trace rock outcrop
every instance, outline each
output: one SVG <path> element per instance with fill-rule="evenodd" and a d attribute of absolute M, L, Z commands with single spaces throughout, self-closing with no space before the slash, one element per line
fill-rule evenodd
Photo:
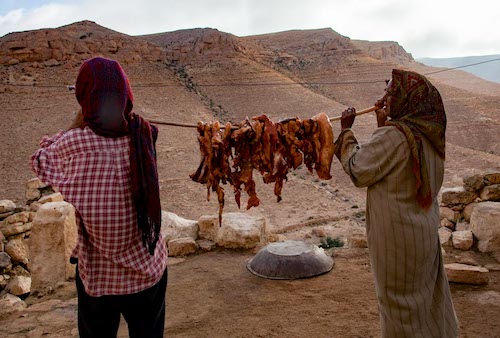
<path fill-rule="evenodd" d="M 398 62 L 401 63 L 415 61 L 410 53 L 406 52 L 404 48 L 394 41 L 373 41 L 353 40 L 353 44 L 358 48 L 367 53 L 371 57 L 378 60 Z"/>
<path fill-rule="evenodd" d="M 164 60 L 164 51 L 156 45 L 140 38 L 130 36 L 102 27 L 91 21 L 82 21 L 54 29 L 42 29 L 33 31 L 10 33 L 0 39 L 0 65 L 14 65 L 25 62 L 35 63 L 43 67 L 52 67 L 69 62 L 78 65 L 83 60 L 99 55 L 112 58 L 124 63 L 131 63 L 147 61 L 154 62 Z"/>

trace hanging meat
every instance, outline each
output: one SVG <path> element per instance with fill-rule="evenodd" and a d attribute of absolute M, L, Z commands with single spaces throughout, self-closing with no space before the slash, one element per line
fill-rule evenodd
<path fill-rule="evenodd" d="M 283 185 L 289 171 L 298 168 L 303 162 L 311 173 L 316 172 L 321 179 L 331 179 L 330 170 L 334 152 L 333 133 L 327 114 L 321 113 L 310 119 L 302 120 L 295 118 L 288 119 L 275 123 L 265 115 L 245 119 L 237 128 L 233 129 L 230 123 L 226 124 L 223 134 L 219 122 L 207 123 L 198 122 L 198 139 L 200 144 L 201 162 L 195 173 L 189 176 L 194 180 L 207 186 L 207 199 L 210 200 L 210 190 L 217 193 L 219 204 L 219 223 L 221 221 L 224 204 L 224 190 L 220 184 L 230 183 L 234 190 L 236 203 L 240 208 L 242 188 L 247 194 L 248 198 L 246 209 L 260 205 L 253 176 L 253 169 L 259 171 L 265 183 L 274 183 L 274 193 L 277 197 L 277 202 L 281 201 L 281 193 Z"/>
<path fill-rule="evenodd" d="M 192 180 L 199 183 L 206 184 L 207 190 L 207 200 L 210 201 L 210 190 L 217 193 L 219 205 L 219 222 L 221 221 L 224 204 L 224 190 L 220 185 L 221 181 L 224 184 L 231 183 L 231 170 L 229 160 L 231 153 L 230 141 L 231 133 L 231 123 L 226 123 L 224 135 L 221 134 L 220 125 L 218 121 L 211 123 L 205 123 L 199 122 L 197 128 L 199 134 L 198 139 L 200 145 L 201 161 L 199 166 L 195 173 L 190 176 Z"/>

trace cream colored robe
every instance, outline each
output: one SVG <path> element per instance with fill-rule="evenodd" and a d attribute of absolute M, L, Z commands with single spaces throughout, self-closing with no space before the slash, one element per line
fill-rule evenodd
<path fill-rule="evenodd" d="M 427 212 L 416 203 L 415 180 L 413 173 L 409 146 L 404 134 L 392 126 L 377 128 L 368 143 L 359 144 L 351 130 L 347 129 L 341 133 L 337 142 L 337 154 L 344 169 L 357 187 L 368 187 L 367 196 L 366 225 L 371 262 L 379 305 L 382 337 L 458 337 L 457 322 L 446 274 L 444 270 L 438 234 L 439 220 L 439 207 L 435 198 L 442 184 L 444 172 L 444 162 L 433 149 L 427 140 L 423 140 L 423 149 L 427 165 L 434 202 Z"/>

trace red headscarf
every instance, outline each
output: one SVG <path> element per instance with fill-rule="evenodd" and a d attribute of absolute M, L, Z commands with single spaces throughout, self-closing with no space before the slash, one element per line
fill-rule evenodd
<path fill-rule="evenodd" d="M 386 125 L 394 125 L 405 135 L 409 143 L 413 160 L 413 169 L 416 179 L 416 195 L 417 201 L 424 209 L 428 209 L 432 203 L 432 196 L 428 174 L 422 146 L 422 139 L 426 137 L 441 158 L 445 159 L 445 144 L 446 116 L 442 99 L 438 91 L 424 76 L 414 72 L 394 69 L 392 73 L 392 85 L 389 90 L 392 97 L 389 109 L 391 120 L 386 122 Z"/>
<path fill-rule="evenodd" d="M 158 241 L 161 224 L 161 211 L 155 145 L 158 132 L 157 128 L 141 117 L 132 113 L 133 103 L 133 95 L 129 81 L 118 61 L 97 57 L 86 61 L 82 64 L 77 79 L 75 89 L 77 99 L 82 108 L 83 119 L 87 126 L 98 135 L 114 138 L 130 134 L 131 142 L 130 162 L 131 168 L 131 183 L 132 195 L 137 214 L 137 222 L 142 234 L 143 243 L 152 255 Z"/>

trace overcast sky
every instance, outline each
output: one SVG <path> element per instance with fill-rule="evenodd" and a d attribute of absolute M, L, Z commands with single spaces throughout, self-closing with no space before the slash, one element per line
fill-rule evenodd
<path fill-rule="evenodd" d="M 396 41 L 415 57 L 449 57 L 500 54 L 500 0 L 478 0 L 468 1 L 446 0 L 245 0 L 0 0 L 0 36 L 13 32 L 44 28 L 53 28 L 83 20 L 90 20 L 108 28 L 130 35 L 157 33 L 191 28 L 210 27 L 239 36 L 261 34 L 296 29 L 313 29 L 329 27 L 348 38 L 375 41 L 387 40 Z"/>

